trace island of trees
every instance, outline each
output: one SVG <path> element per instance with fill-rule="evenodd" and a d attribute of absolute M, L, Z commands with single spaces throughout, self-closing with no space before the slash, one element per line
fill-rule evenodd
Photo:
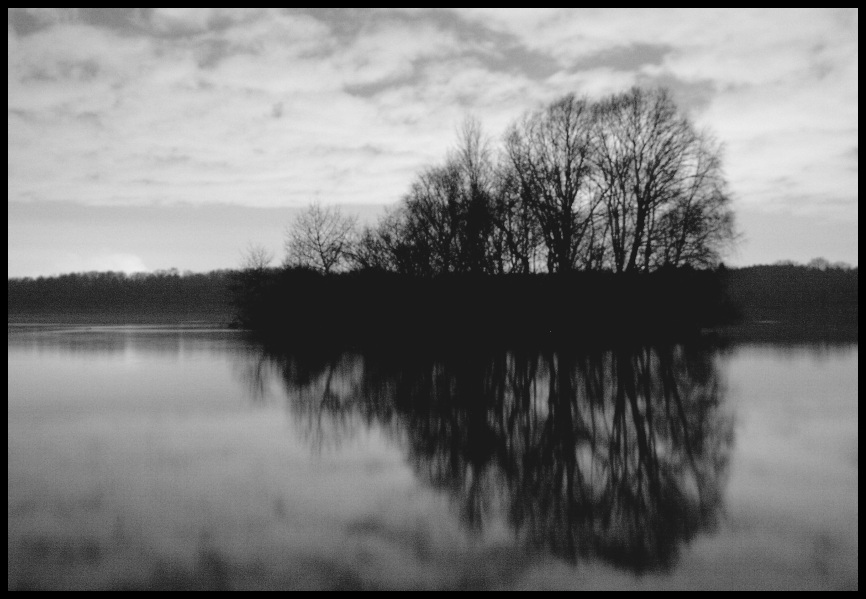
<path fill-rule="evenodd" d="M 722 170 L 721 147 L 708 132 L 697 129 L 665 90 L 632 89 L 595 102 L 570 94 L 513 122 L 497 148 L 474 119 L 463 122 L 456 144 L 441 163 L 419 171 L 402 201 L 376 224 L 361 227 L 337 208 L 313 204 L 297 217 L 287 233 L 284 269 L 269 270 L 267 252 L 252 249 L 239 303 L 241 323 L 252 328 L 305 339 L 333 334 L 354 340 L 401 332 L 416 336 L 468 334 L 481 338 L 590 334 L 651 328 L 658 330 L 719 320 L 724 312 L 715 269 L 735 238 L 734 220 Z"/>

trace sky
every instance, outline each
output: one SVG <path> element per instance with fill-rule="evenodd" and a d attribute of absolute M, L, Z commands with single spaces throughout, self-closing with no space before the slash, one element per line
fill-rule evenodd
<path fill-rule="evenodd" d="M 741 240 L 724 261 L 736 266 L 818 258 L 858 265 L 858 9 L 8 9 L 8 277 L 95 270 L 146 271 L 174 268 L 199 272 L 240 266 L 247 247 L 261 245 L 281 261 L 286 230 L 297 211 L 313 202 L 337 205 L 369 222 L 402 198 L 420 169 L 440 162 L 456 143 L 458 126 L 469 116 L 478 119 L 495 146 L 509 123 L 571 92 L 594 99 L 639 86 L 668 88 L 682 110 L 723 144 L 725 169 Z"/>

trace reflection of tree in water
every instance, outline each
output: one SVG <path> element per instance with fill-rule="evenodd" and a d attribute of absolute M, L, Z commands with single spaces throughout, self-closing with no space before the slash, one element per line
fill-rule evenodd
<path fill-rule="evenodd" d="M 712 525 L 719 510 L 732 436 L 732 422 L 720 409 L 722 394 L 711 351 L 704 348 L 671 345 L 610 350 L 603 352 L 469 352 L 444 356 L 322 355 L 305 358 L 269 353 L 289 392 L 292 407 L 318 441 L 327 430 L 342 435 L 365 423 L 379 423 L 406 440 L 411 463 L 434 485 L 448 489 L 459 503 L 467 526 L 480 530 L 487 519 L 503 513 L 517 533 L 532 545 L 568 558 L 597 556 L 636 571 L 673 565 L 680 544 Z"/>

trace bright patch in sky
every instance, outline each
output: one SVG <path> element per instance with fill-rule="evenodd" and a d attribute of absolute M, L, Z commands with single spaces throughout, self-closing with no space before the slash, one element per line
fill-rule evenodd
<path fill-rule="evenodd" d="M 857 263 L 858 175 L 858 9 L 687 10 L 525 9 L 10 9 L 8 13 L 8 179 L 10 276 L 48 274 L 69 268 L 227 268 L 225 246 L 234 252 L 257 240 L 254 231 L 237 238 L 222 235 L 234 225 L 212 218 L 186 223 L 191 207 L 246 210 L 285 209 L 284 228 L 293 209 L 317 201 L 355 207 L 397 203 L 420 168 L 441 160 L 456 138 L 456 128 L 466 115 L 477 115 L 494 141 L 523 113 L 571 92 L 598 97 L 636 85 L 666 85 L 683 108 L 725 144 L 725 165 L 744 241 L 732 264 L 818 257 Z M 127 228 L 138 227 L 136 207 L 165 208 L 164 219 L 143 220 L 154 243 L 133 249 L 122 229 L 81 218 L 91 207 L 128 208 Z M 185 224 L 198 244 L 161 234 Z M 260 235 L 278 256 L 283 250 L 272 228 Z M 789 245 L 765 242 L 766 237 L 787 239 Z M 816 225 L 802 236 L 803 218 Z M 66 229 L 60 238 L 44 232 L 53 228 Z M 45 226 L 31 226 L 37 213 Z"/>

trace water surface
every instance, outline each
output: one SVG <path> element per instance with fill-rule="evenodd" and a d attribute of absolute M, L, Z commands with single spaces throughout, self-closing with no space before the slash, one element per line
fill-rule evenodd
<path fill-rule="evenodd" d="M 265 349 L 234 331 L 166 329 L 155 327 L 15 327 L 8 333 L 8 588 L 253 588 L 850 589 L 858 587 L 858 345 L 690 344 L 589 351 L 497 351 L 286 354 Z"/>

